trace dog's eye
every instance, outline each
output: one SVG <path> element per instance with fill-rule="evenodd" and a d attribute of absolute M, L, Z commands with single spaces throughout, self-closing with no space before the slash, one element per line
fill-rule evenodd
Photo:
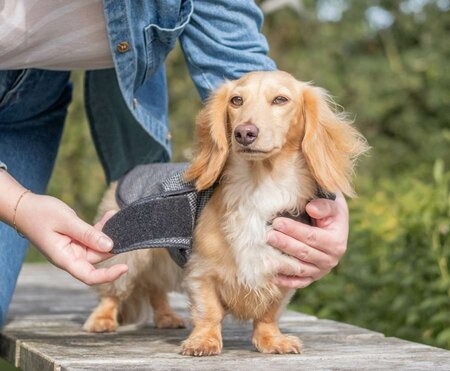
<path fill-rule="evenodd" d="M 272 104 L 279 105 L 287 102 L 288 100 L 289 99 L 283 96 L 278 96 L 273 99 Z"/>
<path fill-rule="evenodd" d="M 243 102 L 243 98 L 239 96 L 235 96 L 231 98 L 230 102 L 235 106 L 242 106 Z"/>

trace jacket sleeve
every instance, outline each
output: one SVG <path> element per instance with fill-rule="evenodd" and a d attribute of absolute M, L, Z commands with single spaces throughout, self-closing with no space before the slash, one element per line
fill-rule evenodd
<path fill-rule="evenodd" d="M 267 56 L 268 50 L 268 44 L 261 30 L 263 19 L 263 14 L 254 1 L 244 0 L 196 0 L 194 4 L 194 9 L 189 22 L 180 37 L 180 41 L 191 76 L 199 92 L 202 99 L 206 98 L 210 91 L 215 89 L 226 79 L 236 79 L 248 72 L 258 70 L 276 70 L 276 64 Z"/>

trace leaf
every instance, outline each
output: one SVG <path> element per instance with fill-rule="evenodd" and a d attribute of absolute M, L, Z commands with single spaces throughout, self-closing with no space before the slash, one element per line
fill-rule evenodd
<path fill-rule="evenodd" d="M 439 184 L 443 181 L 444 173 L 444 163 L 442 159 L 438 159 L 435 163 L 433 169 L 433 175 L 435 180 L 437 184 Z"/>

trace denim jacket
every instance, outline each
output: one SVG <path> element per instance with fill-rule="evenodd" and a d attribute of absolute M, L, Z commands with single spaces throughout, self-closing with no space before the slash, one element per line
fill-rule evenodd
<path fill-rule="evenodd" d="M 274 62 L 267 56 L 268 46 L 265 38 L 260 31 L 263 19 L 262 13 L 254 1 L 244 0 L 103 0 L 105 18 L 115 69 L 88 71 L 85 81 L 85 93 L 86 107 L 95 144 L 108 179 L 113 180 L 117 179 L 130 169 L 140 163 L 169 161 L 171 153 L 171 137 L 168 126 L 168 100 L 164 62 L 167 55 L 179 40 L 190 74 L 202 100 L 225 79 L 235 79 L 247 72 L 255 70 L 272 70 L 276 68 Z"/>

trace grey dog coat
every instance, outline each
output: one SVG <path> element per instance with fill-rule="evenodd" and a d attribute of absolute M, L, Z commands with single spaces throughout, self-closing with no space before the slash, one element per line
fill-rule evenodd
<path fill-rule="evenodd" d="M 164 164 L 156 164 L 140 165 L 136 167 L 119 180 L 116 192 L 116 201 L 121 209 L 104 226 L 103 230 L 114 242 L 112 253 L 116 254 L 143 248 L 167 248 L 172 258 L 178 265 L 183 266 L 187 262 L 192 246 L 193 233 L 196 222 L 203 208 L 212 195 L 215 186 L 201 192 L 197 192 L 193 183 L 183 181 L 183 173 L 188 168 L 188 163 L 168 163 Z M 305 213 L 295 217 L 281 212 L 278 216 L 285 216 L 310 224 L 312 219 Z M 317 195 L 322 198 L 335 199 L 335 194 L 326 193 L 319 189 Z"/>

